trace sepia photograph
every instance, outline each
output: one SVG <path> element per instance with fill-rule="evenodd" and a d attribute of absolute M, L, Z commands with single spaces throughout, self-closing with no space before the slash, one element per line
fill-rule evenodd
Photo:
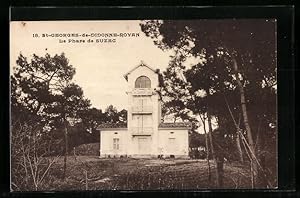
<path fill-rule="evenodd" d="M 277 109 L 277 22 L 274 18 L 246 19 L 140 20 L 77 20 L 47 21 L 10 21 L 10 187 L 13 192 L 34 191 L 74 191 L 109 190 L 202 190 L 225 189 L 278 189 L 278 132 Z"/>

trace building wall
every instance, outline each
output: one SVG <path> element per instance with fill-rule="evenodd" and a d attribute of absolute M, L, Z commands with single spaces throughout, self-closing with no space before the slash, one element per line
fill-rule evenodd
<path fill-rule="evenodd" d="M 118 129 L 113 129 L 109 130 L 104 130 L 100 132 L 100 157 L 108 157 L 109 154 L 111 157 L 116 156 L 122 155 L 126 155 L 127 151 L 128 142 L 127 137 L 128 131 L 123 129 L 122 130 Z M 119 149 L 114 149 L 114 138 L 115 138 L 119 139 Z"/>
<path fill-rule="evenodd" d="M 188 129 L 167 128 L 169 129 L 159 129 L 157 134 L 158 138 L 158 141 L 154 141 L 154 136 L 132 136 L 129 131 L 122 129 L 123 130 L 116 129 L 106 130 L 100 132 L 101 136 L 100 157 L 113 157 L 126 156 L 131 157 L 148 156 L 157 157 L 158 155 L 162 155 L 169 158 L 173 154 L 176 158 L 181 157 L 188 158 Z M 114 149 L 114 144 L 113 139 L 118 137 L 119 141 L 119 149 Z M 141 143 L 144 145 L 141 148 Z"/>
<path fill-rule="evenodd" d="M 167 157 L 171 155 L 173 155 L 179 157 L 188 157 L 188 148 L 189 143 L 188 134 L 188 130 L 186 129 L 169 128 L 167 129 L 159 129 L 159 143 L 158 147 L 159 153 Z"/>

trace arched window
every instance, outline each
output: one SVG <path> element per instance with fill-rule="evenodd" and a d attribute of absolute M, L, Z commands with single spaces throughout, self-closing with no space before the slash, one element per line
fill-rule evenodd
<path fill-rule="evenodd" d="M 135 88 L 151 88 L 151 82 L 149 78 L 145 76 L 141 76 L 137 78 L 135 82 Z"/>

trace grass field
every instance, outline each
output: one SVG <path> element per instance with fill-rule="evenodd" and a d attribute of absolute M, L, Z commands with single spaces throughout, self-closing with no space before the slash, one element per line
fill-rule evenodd
<path fill-rule="evenodd" d="M 62 177 L 63 173 L 63 157 L 60 158 L 50 171 L 50 177 L 47 183 L 41 190 L 53 190 L 57 191 L 64 190 L 153 190 L 176 189 L 198 189 L 215 188 L 214 182 L 209 182 L 208 175 L 208 168 L 206 160 L 191 160 L 169 159 L 131 159 L 127 158 L 105 159 L 100 159 L 96 156 L 76 156 L 78 157 L 68 156 L 67 175 L 64 181 Z M 251 188 L 251 183 L 248 168 L 237 164 L 233 164 L 225 163 L 224 168 L 224 188 Z M 212 167 L 212 181 L 214 181 L 214 166 L 211 161 Z"/>

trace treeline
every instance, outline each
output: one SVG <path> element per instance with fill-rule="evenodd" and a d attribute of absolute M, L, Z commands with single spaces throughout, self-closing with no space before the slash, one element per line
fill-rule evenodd
<path fill-rule="evenodd" d="M 161 50 L 173 52 L 168 67 L 161 75 L 161 93 L 164 103 L 165 111 L 174 114 L 183 120 L 190 120 L 195 128 L 202 125 L 205 133 L 205 144 L 208 159 L 210 154 L 216 166 L 215 172 L 216 178 L 213 182 L 215 187 L 222 188 L 223 184 L 224 163 L 225 159 L 234 159 L 243 163 L 248 163 L 251 174 L 252 188 L 272 188 L 277 186 L 277 128 L 276 105 L 277 91 L 276 86 L 277 82 L 276 75 L 276 24 L 275 20 L 255 19 L 241 20 L 229 19 L 223 20 L 147 20 L 140 23 L 141 29 L 148 37 L 152 38 L 154 42 Z M 213 124 L 217 124 L 217 128 L 213 130 Z M 212 175 L 209 170 L 209 178 Z"/>
<path fill-rule="evenodd" d="M 20 54 L 13 69 L 11 77 L 11 127 L 12 185 L 13 189 L 27 189 L 37 190 L 44 181 L 51 167 L 60 156 L 64 156 L 64 178 L 66 173 L 67 163 L 67 156 L 73 147 L 84 143 L 99 142 L 99 132 L 96 130 L 98 125 L 104 123 L 127 123 L 127 111 L 123 109 L 119 111 L 111 105 L 107 107 L 104 111 L 92 107 L 90 101 L 84 95 L 82 88 L 72 81 L 75 74 L 75 68 L 71 65 L 63 52 L 62 54 L 51 56 L 47 53 L 43 58 L 34 54 L 30 60 L 26 57 Z"/>

